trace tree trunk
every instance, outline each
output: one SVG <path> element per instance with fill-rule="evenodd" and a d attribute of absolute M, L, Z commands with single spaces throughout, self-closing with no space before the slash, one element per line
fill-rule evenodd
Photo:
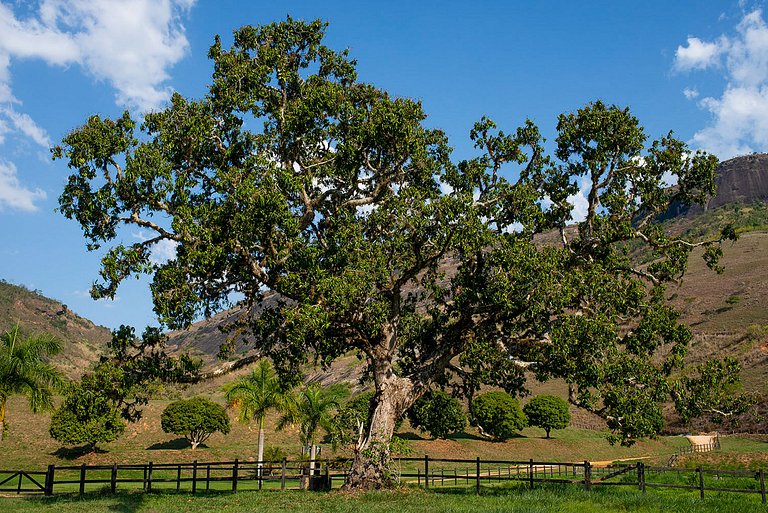
<path fill-rule="evenodd" d="M 258 445 L 257 448 L 257 461 L 258 475 L 261 476 L 263 472 L 263 462 L 264 440 L 264 416 L 259 417 Z"/>
<path fill-rule="evenodd" d="M 395 484 L 391 471 L 390 443 L 397 421 L 403 414 L 423 392 L 422 387 L 415 387 L 412 380 L 395 376 L 389 364 L 384 369 L 373 373 L 376 386 L 369 429 L 367 436 L 361 447 L 357 448 L 350 473 L 343 489 L 378 489 L 391 486 Z"/>
<path fill-rule="evenodd" d="M 545 428 L 546 432 L 546 438 L 549 439 L 550 437 L 550 429 L 552 428 Z"/>
<path fill-rule="evenodd" d="M 191 449 L 196 449 L 199 444 L 199 442 L 195 439 L 191 440 L 190 441 L 191 445 Z"/>
<path fill-rule="evenodd" d="M 310 476 L 314 476 L 315 474 L 316 447 L 315 442 L 314 444 L 314 439 L 310 439 L 310 453 L 309 472 Z"/>

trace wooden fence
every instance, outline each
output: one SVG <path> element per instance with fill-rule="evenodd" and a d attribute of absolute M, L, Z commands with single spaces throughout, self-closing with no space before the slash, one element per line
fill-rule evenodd
<path fill-rule="evenodd" d="M 0 470 L 0 493 L 55 495 L 67 493 L 83 494 L 95 491 L 115 493 L 119 490 L 169 491 L 188 492 L 215 491 L 311 489 L 316 490 L 329 490 L 342 484 L 348 474 L 350 462 L 345 460 L 319 462 L 311 476 L 306 461 L 283 461 L 267 462 L 260 469 L 256 462 L 235 461 L 121 465 L 48 466 L 47 471 Z M 581 486 L 588 490 L 602 486 L 626 486 L 644 493 L 650 488 L 669 488 L 694 491 L 701 497 L 713 492 L 734 492 L 760 495 L 762 502 L 766 503 L 765 474 L 763 470 L 725 470 L 652 466 L 643 463 L 621 464 L 598 467 L 587 461 L 574 463 L 496 460 L 433 459 L 426 456 L 422 458 L 401 458 L 394 461 L 394 471 L 401 483 L 432 489 L 442 487 L 472 487 L 477 494 L 483 488 L 515 483 L 531 488 L 545 484 L 561 484 Z"/>

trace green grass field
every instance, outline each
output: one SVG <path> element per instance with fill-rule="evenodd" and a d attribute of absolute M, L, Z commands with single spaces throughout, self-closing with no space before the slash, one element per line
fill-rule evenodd
<path fill-rule="evenodd" d="M 528 513 L 547 512 L 691 512 L 743 513 L 767 511 L 758 496 L 733 494 L 707 497 L 701 501 L 695 493 L 668 491 L 650 491 L 644 495 L 635 490 L 615 489 L 599 489 L 587 492 L 577 487 L 552 487 L 527 490 L 521 487 L 484 489 L 479 497 L 465 489 L 448 489 L 432 492 L 409 489 L 394 491 L 357 494 L 298 492 L 250 492 L 189 495 L 172 493 L 93 495 L 83 497 L 59 497 L 51 499 L 2 499 L 2 511 L 30 513 L 54 511 L 61 513 L 91 513 L 97 511 L 128 512 L 134 513 L 205 512 L 238 513 L 248 511 L 322 513 L 335 513 L 365 511 L 369 513 L 386 512 L 524 512 Z"/>

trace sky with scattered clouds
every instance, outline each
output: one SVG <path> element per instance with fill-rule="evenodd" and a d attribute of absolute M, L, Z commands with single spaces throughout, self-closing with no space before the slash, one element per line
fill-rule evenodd
<path fill-rule="evenodd" d="M 446 130 L 458 159 L 473 156 L 468 131 L 474 121 L 487 114 L 509 131 L 530 117 L 552 141 L 557 114 L 574 110 L 595 99 L 630 107 L 654 139 L 671 129 L 694 148 L 708 150 L 723 159 L 747 153 L 768 151 L 768 11 L 764 2 L 708 0 L 672 2 L 651 1 L 628 3 L 605 0 L 594 2 L 468 2 L 453 0 L 414 2 L 301 1 L 171 0 L 0 0 L 0 234 L 0 279 L 39 290 L 94 321 L 112 328 L 125 323 L 141 327 L 155 323 L 146 278 L 123 284 L 115 301 L 92 301 L 86 292 L 98 274 L 100 253 L 87 252 L 77 225 L 54 210 L 68 173 L 64 164 L 50 160 L 49 148 L 91 115 L 118 116 L 125 109 L 137 115 L 162 108 L 174 90 L 194 98 L 203 95 L 212 70 L 205 54 L 217 33 L 230 44 L 232 30 L 246 24 L 263 24 L 291 17 L 328 20 L 327 45 L 347 49 L 358 62 L 359 77 L 397 95 L 421 99 L 429 116 L 427 123 Z M 174 257 L 174 245 L 157 246 L 152 257 L 158 261 Z M 125 234 L 127 244 L 149 236 L 136 230 Z M 575 197 L 576 207 L 586 202 Z"/>

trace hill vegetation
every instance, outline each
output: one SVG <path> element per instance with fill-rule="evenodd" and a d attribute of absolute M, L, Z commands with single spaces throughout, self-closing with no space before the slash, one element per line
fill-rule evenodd
<path fill-rule="evenodd" d="M 62 342 L 62 349 L 53 363 L 70 378 L 78 377 L 96 361 L 103 352 L 111 337 L 110 330 L 76 314 L 61 302 L 44 296 L 40 291 L 33 291 L 0 279 L 0 332 L 5 332 L 18 322 L 24 336 L 34 333 L 46 333 L 54 336 Z"/>

